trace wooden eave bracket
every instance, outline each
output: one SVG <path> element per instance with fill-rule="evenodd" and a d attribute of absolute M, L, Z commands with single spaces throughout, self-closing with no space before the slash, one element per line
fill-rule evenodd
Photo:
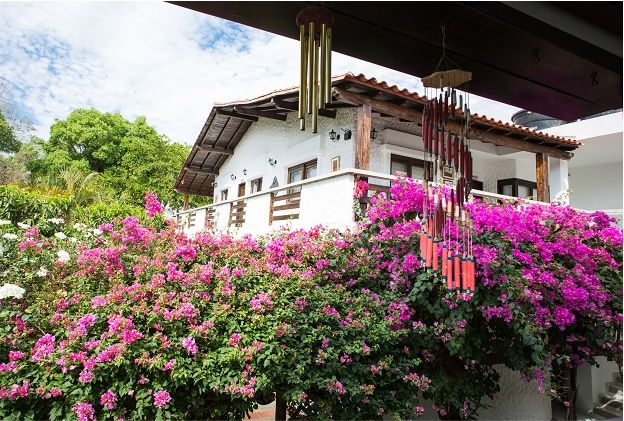
<path fill-rule="evenodd" d="M 206 168 L 206 169 L 199 167 L 186 166 L 184 169 L 186 171 L 194 172 L 196 173 L 209 175 L 218 176 L 219 172 L 213 168 Z"/>
<path fill-rule="evenodd" d="M 283 121 L 286 121 L 287 117 L 286 114 L 283 114 L 272 111 L 263 111 L 251 108 L 247 108 L 240 106 L 234 106 L 235 112 L 249 116 L 262 117 Z"/>
<path fill-rule="evenodd" d="M 298 111 L 298 104 L 295 102 L 290 102 L 282 100 L 283 99 L 273 98 L 271 101 L 275 107 L 286 110 L 291 111 Z M 331 118 L 336 118 L 337 110 L 327 109 L 319 109 L 319 115 L 324 117 Z"/>
<path fill-rule="evenodd" d="M 225 155 L 232 156 L 234 152 L 234 150 L 233 149 L 229 149 L 217 147 L 213 147 L 199 144 L 201 145 L 196 145 L 197 149 L 208 152 L 212 153 Z"/>

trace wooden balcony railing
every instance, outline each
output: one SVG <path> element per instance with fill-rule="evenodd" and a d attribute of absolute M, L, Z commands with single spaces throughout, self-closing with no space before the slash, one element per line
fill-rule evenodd
<path fill-rule="evenodd" d="M 300 205 L 301 191 L 284 190 L 286 194 L 279 194 L 282 192 L 272 192 L 270 200 L 269 221 L 269 226 L 275 221 L 298 219 L 300 211 Z M 274 214 L 277 212 L 279 213 L 278 215 Z"/>
<path fill-rule="evenodd" d="M 238 200 L 240 201 L 230 203 L 229 226 L 241 227 L 245 220 L 245 214 L 246 200 Z"/>
<path fill-rule="evenodd" d="M 210 228 L 214 226 L 216 222 L 215 220 L 216 218 L 216 214 L 215 207 L 207 207 L 206 210 L 204 225 L 205 228 Z"/>
<path fill-rule="evenodd" d="M 319 189 L 317 183 L 322 183 L 327 180 L 341 177 L 343 181 L 350 181 L 354 187 L 359 179 L 369 182 L 368 189 L 365 196 L 359 199 L 360 212 L 355 213 L 355 219 L 364 214 L 371 202 L 371 197 L 384 193 L 389 194 L 390 184 L 398 178 L 392 175 L 357 169 L 344 169 L 286 185 L 201 207 L 180 212 L 175 217 L 180 227 L 188 233 L 198 232 L 205 228 L 225 229 L 232 226 L 240 227 L 240 232 L 250 231 L 258 233 L 264 230 L 269 231 L 274 221 L 298 220 L 293 226 L 307 226 L 307 224 L 333 224 L 348 225 L 348 219 L 343 216 L 348 214 L 353 216 L 353 202 L 349 200 L 338 203 L 323 203 L 323 210 L 332 209 L 329 213 L 325 212 L 322 220 L 315 216 L 319 211 L 318 205 L 325 195 L 323 189 Z M 527 204 L 550 205 L 547 203 L 518 198 L 472 189 L 471 194 L 475 199 L 494 203 L 511 202 L 521 206 Z M 607 210 L 608 215 L 616 216 L 622 225 L 622 209 Z M 228 221 L 216 217 L 224 212 L 230 212 Z M 306 189 L 304 207 L 301 206 L 301 191 Z M 345 189 L 342 194 L 347 194 L 351 200 L 353 191 Z M 201 220 L 203 214 L 199 210 L 205 210 L 205 220 Z M 334 215 L 340 215 L 336 221 L 332 220 Z M 268 225 L 265 218 L 268 209 Z M 333 189 L 331 184 L 326 188 Z M 253 214 L 245 214 L 253 210 Z M 416 179 L 417 184 L 422 182 Z M 339 184 L 344 189 L 344 184 Z"/>

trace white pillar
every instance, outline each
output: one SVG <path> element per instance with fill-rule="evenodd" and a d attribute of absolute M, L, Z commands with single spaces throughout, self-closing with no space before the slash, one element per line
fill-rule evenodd
<path fill-rule="evenodd" d="M 569 193 L 568 172 L 568 161 L 550 157 L 549 160 L 549 176 L 550 196 L 550 200 L 553 201 L 557 200 L 559 203 L 566 204 L 570 203 Z"/>

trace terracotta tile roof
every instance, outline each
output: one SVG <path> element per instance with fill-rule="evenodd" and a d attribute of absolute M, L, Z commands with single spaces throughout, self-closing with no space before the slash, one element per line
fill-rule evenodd
<path fill-rule="evenodd" d="M 471 114 L 473 123 L 476 122 L 493 127 L 508 130 L 512 132 L 519 132 L 529 136 L 542 138 L 551 142 L 560 143 L 564 145 L 576 148 L 582 145 L 580 142 L 560 136 L 556 136 L 519 125 L 508 123 L 475 113 Z M 386 81 L 379 81 L 375 78 L 368 78 L 362 74 L 355 76 L 351 72 L 341 76 L 343 79 L 366 85 L 372 88 L 377 88 L 415 101 L 421 103 L 428 101 L 428 97 L 419 95 L 406 89 L 402 89 L 395 85 L 390 86 Z"/>
<path fill-rule="evenodd" d="M 583 144 L 577 141 L 560 136 L 556 136 L 519 125 L 505 122 L 474 113 L 471 115 L 473 123 L 478 123 L 503 130 L 547 141 L 574 149 L 575 149 Z M 350 72 L 332 77 L 332 85 L 339 85 L 342 83 L 349 82 L 386 92 L 393 95 L 399 96 L 417 103 L 424 104 L 428 98 L 406 89 L 402 89 L 396 85 L 390 85 L 385 81 L 380 81 L 373 77 L 369 78 L 362 74 L 356 75 Z M 221 103 L 215 103 L 214 107 L 225 107 L 239 105 L 246 105 L 264 102 L 269 100 L 274 97 L 297 93 L 300 87 L 296 86 L 275 90 L 269 93 L 253 98 L 244 100 Z"/>

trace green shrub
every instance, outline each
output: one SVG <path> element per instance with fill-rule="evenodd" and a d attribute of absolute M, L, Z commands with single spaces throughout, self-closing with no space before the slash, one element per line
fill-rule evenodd
<path fill-rule="evenodd" d="M 78 208 L 73 211 L 76 219 L 83 223 L 91 225 L 97 225 L 109 222 L 118 217 L 122 218 L 129 216 L 144 217 L 146 214 L 145 210 L 141 207 L 137 206 L 117 203 L 110 204 L 104 203 L 96 203 L 82 208 Z"/>
<path fill-rule="evenodd" d="M 43 223 L 48 219 L 57 218 L 69 219 L 70 214 L 73 204 L 73 198 L 69 196 L 50 194 L 44 194 L 14 185 L 8 185 L 4 186 L 0 186 L 0 219 L 9 220 L 14 223 L 22 222 L 32 225 Z"/>

